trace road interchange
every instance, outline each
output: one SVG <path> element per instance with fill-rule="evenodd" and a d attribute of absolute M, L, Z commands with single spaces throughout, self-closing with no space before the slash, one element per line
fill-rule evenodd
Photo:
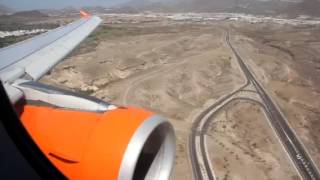
<path fill-rule="evenodd" d="M 290 127 L 287 121 L 279 109 L 256 79 L 253 73 L 252 73 L 230 41 L 230 36 L 228 31 L 225 36 L 225 42 L 235 56 L 240 67 L 246 78 L 246 84 L 229 94 L 221 98 L 214 103 L 197 116 L 193 124 L 189 139 L 188 148 L 194 176 L 195 179 L 209 179 L 211 180 L 216 179 L 212 167 L 206 147 L 206 134 L 212 119 L 219 110 L 232 101 L 239 99 L 243 99 L 256 102 L 258 104 L 263 108 L 269 122 L 297 170 L 302 179 L 311 180 L 316 180 L 320 179 L 319 171 L 301 142 L 297 137 L 293 130 Z M 244 93 L 245 92 L 257 93 L 258 98 L 252 98 L 252 96 L 247 97 Z M 251 90 L 247 90 L 249 86 Z"/>

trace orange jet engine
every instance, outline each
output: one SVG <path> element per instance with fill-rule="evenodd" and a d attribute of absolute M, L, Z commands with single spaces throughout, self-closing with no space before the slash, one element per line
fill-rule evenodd
<path fill-rule="evenodd" d="M 110 180 L 149 179 L 169 179 L 173 165 L 175 153 L 175 137 L 173 129 L 170 123 L 165 119 L 151 112 L 136 108 L 130 107 L 118 107 L 94 98 L 84 96 L 35 82 L 21 82 L 15 85 L 24 92 L 25 100 L 17 106 L 17 110 L 23 123 L 30 135 L 46 156 L 68 179 L 106 179 Z"/>

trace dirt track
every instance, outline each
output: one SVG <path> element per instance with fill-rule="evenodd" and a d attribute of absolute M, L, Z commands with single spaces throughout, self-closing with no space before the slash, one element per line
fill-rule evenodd
<path fill-rule="evenodd" d="M 306 73 L 300 69 L 303 62 L 299 61 L 300 65 L 291 59 L 292 54 L 277 45 L 271 48 L 260 42 L 262 36 L 257 35 L 262 32 L 269 33 L 258 26 L 243 24 L 231 24 L 218 22 L 210 25 L 202 25 L 188 22 L 182 23 L 176 23 L 164 20 L 156 22 L 128 24 L 103 25 L 76 51 L 65 61 L 57 66 L 50 75 L 43 78 L 42 82 L 51 84 L 99 97 L 113 104 L 138 106 L 152 110 L 168 118 L 173 124 L 177 133 L 177 156 L 175 169 L 173 175 L 174 179 L 192 179 L 191 168 L 189 163 L 186 144 L 194 116 L 216 99 L 239 87 L 244 83 L 244 79 L 234 58 L 223 42 L 225 28 L 230 28 L 237 33 L 235 40 L 245 53 L 249 55 L 250 65 L 259 78 L 260 82 L 264 84 L 272 94 L 286 114 L 293 126 L 302 136 L 307 145 L 311 147 L 312 154 L 316 157 L 319 151 L 318 126 L 312 127 L 310 123 L 318 124 L 319 114 L 318 110 L 320 106 L 315 99 L 320 100 L 317 78 L 305 79 Z M 232 115 L 228 120 L 232 124 L 239 124 L 239 130 L 232 132 L 224 131 L 217 134 L 216 130 L 224 130 L 223 125 L 212 125 L 211 139 L 208 145 L 214 166 L 218 168 L 218 178 L 224 178 L 226 173 L 223 168 L 227 162 L 220 158 L 226 156 L 225 149 L 218 142 L 227 143 L 230 151 L 239 151 L 237 159 L 228 160 L 229 176 L 236 177 L 240 179 L 252 179 L 246 175 L 252 171 L 252 165 L 260 167 L 256 174 L 262 179 L 267 178 L 296 179 L 297 177 L 289 160 L 285 158 L 285 153 L 276 140 L 259 109 L 250 103 L 234 103 L 227 107 Z M 288 36 L 293 43 L 302 42 L 293 36 Z M 252 134 L 245 137 L 241 135 L 250 128 Z M 307 73 L 319 75 L 319 71 L 315 69 Z M 233 147 L 232 142 L 238 142 L 237 146 L 242 148 Z M 314 57 L 317 53 L 315 49 L 312 53 Z M 256 143 L 252 152 L 252 143 Z M 233 130 L 226 124 L 226 129 Z M 217 119 L 222 118 L 223 112 Z M 278 37 L 278 41 L 285 41 Z M 265 139 L 269 143 L 262 143 Z M 310 129 L 314 129 L 314 134 Z"/>

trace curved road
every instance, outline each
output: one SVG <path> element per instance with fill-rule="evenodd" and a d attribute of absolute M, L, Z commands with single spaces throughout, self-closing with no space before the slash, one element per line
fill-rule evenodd
<path fill-rule="evenodd" d="M 293 131 L 288 124 L 285 118 L 269 96 L 255 78 L 253 74 L 249 69 L 239 54 L 230 42 L 229 33 L 228 31 L 227 33 L 225 41 L 236 57 L 240 67 L 245 75 L 247 80 L 247 85 L 251 84 L 254 86 L 262 101 L 262 104 L 270 122 L 278 137 L 281 141 L 302 178 L 308 180 L 320 180 L 320 175 L 315 165 L 302 144 L 298 139 Z M 191 161 L 195 178 L 196 179 L 215 179 L 211 169 L 209 160 L 206 153 L 204 138 L 212 116 L 226 104 L 223 104 L 228 99 L 232 101 L 231 97 L 243 89 L 243 87 L 238 90 L 226 96 L 208 108 L 197 117 L 193 125 L 189 141 L 189 148 Z M 200 150 L 201 152 L 197 152 L 197 141 L 200 137 Z M 213 112 L 211 111 L 222 104 L 224 105 L 221 106 Z M 202 153 L 202 157 L 198 157 L 198 153 Z M 200 122 L 204 119 L 204 123 Z"/>

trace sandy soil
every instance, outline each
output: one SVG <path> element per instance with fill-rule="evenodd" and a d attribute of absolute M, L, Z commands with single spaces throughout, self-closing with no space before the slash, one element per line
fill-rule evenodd
<path fill-rule="evenodd" d="M 259 34 L 259 30 L 267 29 L 262 25 L 257 25 L 253 30 L 250 24 L 229 24 L 221 22 L 210 23 L 206 25 L 188 22 L 178 23 L 158 19 L 153 21 L 126 20 L 122 23 L 113 24 L 109 23 L 103 25 L 63 62 L 58 65 L 51 73 L 43 78 L 42 82 L 75 91 L 92 95 L 118 105 L 129 105 L 141 107 L 154 111 L 170 120 L 174 126 L 177 136 L 177 156 L 173 175 L 173 179 L 192 179 L 192 173 L 188 157 L 187 142 L 194 115 L 203 110 L 208 103 L 240 87 L 244 82 L 243 76 L 232 54 L 224 43 L 224 35 L 226 27 L 232 29 L 232 38 L 239 47 L 261 82 L 267 88 L 283 110 L 289 121 L 319 163 L 319 146 L 319 100 L 320 95 L 318 87 L 319 67 L 308 73 L 309 66 L 302 67 L 304 63 L 302 54 L 299 61 L 291 60 L 291 54 L 276 45 L 272 47 L 263 43 L 261 39 L 272 35 L 278 28 L 265 30 L 266 34 Z M 219 121 L 228 113 L 230 115 L 224 128 L 213 123 L 208 145 L 213 164 L 218 164 L 216 172 L 219 179 L 294 179 L 298 178 L 284 152 L 267 122 L 260 108 L 249 102 L 237 102 L 232 104 L 213 121 Z M 285 38 L 290 39 L 290 43 L 281 36 L 274 36 L 275 40 L 269 42 L 289 44 L 293 42 L 301 43 L 300 48 L 305 49 L 302 45 L 305 41 L 295 40 L 296 36 L 292 33 Z M 312 41 L 312 50 L 304 51 L 314 58 L 318 52 L 316 47 L 320 45 Z M 233 125 L 237 124 L 238 128 L 232 129 Z M 112 22 L 109 18 L 106 22 Z"/>
<path fill-rule="evenodd" d="M 235 100 L 229 104 L 222 110 L 219 111 L 217 115 L 213 117 L 207 138 L 207 145 L 211 151 L 208 152 L 211 158 L 214 171 L 217 179 L 244 179 L 248 180 L 263 179 L 299 179 L 294 167 L 290 165 L 290 159 L 285 155 L 285 151 L 282 147 L 278 139 L 274 137 L 274 133 L 269 124 L 262 108 L 254 102 L 243 100 Z"/>
<path fill-rule="evenodd" d="M 131 105 L 146 108 L 156 112 L 168 118 L 174 125 L 177 135 L 177 156 L 174 174 L 174 179 L 183 179 L 187 173 L 191 179 L 192 175 L 187 153 L 187 140 L 193 119 L 188 117 L 194 112 L 200 111 L 202 106 L 209 100 L 218 98 L 243 84 L 243 79 L 236 63 L 231 57 L 228 49 L 224 46 L 223 35 L 224 31 L 218 26 L 198 26 L 190 24 L 182 25 L 163 25 L 156 24 L 144 27 L 128 25 L 104 26 L 100 27 L 95 34 L 91 37 L 71 56 L 57 67 L 47 76 L 40 81 L 61 87 L 96 96 L 114 104 L 123 105 Z"/>
<path fill-rule="evenodd" d="M 238 43 L 243 56 L 246 56 L 251 67 L 270 94 L 282 110 L 288 121 L 306 147 L 306 148 L 313 158 L 315 163 L 320 167 L 320 134 L 320 73 L 319 69 L 320 65 L 319 53 L 320 53 L 319 47 L 320 33 L 319 28 L 310 26 L 298 27 L 276 26 L 265 28 L 258 26 L 251 25 L 250 28 L 237 27 L 237 32 L 234 40 Z M 272 32 L 278 32 L 275 34 Z"/>

